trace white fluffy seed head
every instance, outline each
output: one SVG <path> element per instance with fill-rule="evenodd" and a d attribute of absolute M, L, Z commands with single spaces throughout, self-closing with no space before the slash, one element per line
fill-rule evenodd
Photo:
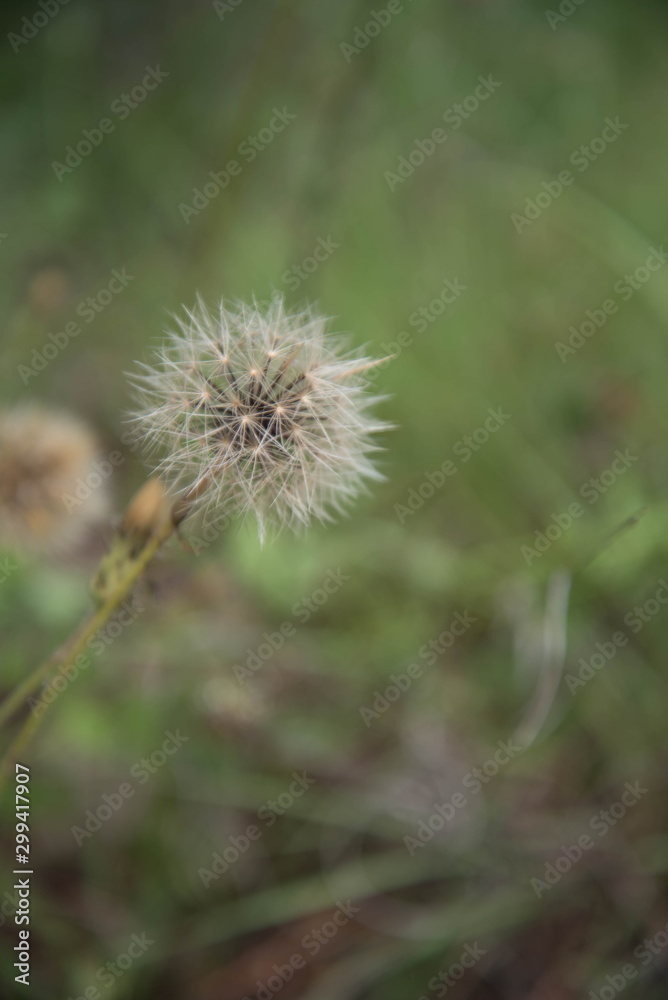
<path fill-rule="evenodd" d="M 326 333 L 326 320 L 308 310 L 290 313 L 277 298 L 268 308 L 240 305 L 212 314 L 201 301 L 177 321 L 179 327 L 155 353 L 155 360 L 133 377 L 138 406 L 133 415 L 149 453 L 162 455 L 154 469 L 174 491 L 202 510 L 216 509 L 216 516 L 253 514 L 257 520 L 262 539 L 268 526 L 299 528 L 314 518 L 325 520 L 342 511 L 364 487 L 366 479 L 381 479 L 369 456 L 377 449 L 371 436 L 390 426 L 369 416 L 369 407 L 380 399 L 368 393 L 368 370 L 379 364 L 349 349 L 344 338 Z"/>

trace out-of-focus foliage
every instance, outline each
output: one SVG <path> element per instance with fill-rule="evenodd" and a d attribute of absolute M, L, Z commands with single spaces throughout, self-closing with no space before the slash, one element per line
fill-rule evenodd
<path fill-rule="evenodd" d="M 72 0 L 16 51 L 7 36 L 40 8 L 13 4 L 4 10 L 2 94 L 2 391 L 7 405 L 34 398 L 85 418 L 100 436 L 102 457 L 122 453 L 109 482 L 118 514 L 145 474 L 140 458 L 121 438 L 128 400 L 124 370 L 148 355 L 172 311 L 202 296 L 314 301 L 373 353 L 395 356 L 376 379 L 386 417 L 398 425 L 380 459 L 387 478 L 343 523 L 260 547 L 254 532 L 231 524 L 211 542 L 195 523 L 161 557 L 136 595 L 141 612 L 59 695 L 32 751 L 33 998 L 80 997 L 92 985 L 105 997 L 223 1000 L 269 995 L 337 1000 L 439 997 L 447 971 L 475 942 L 486 953 L 447 994 L 475 1000 L 584 997 L 630 962 L 637 971 L 624 996 L 665 997 L 666 950 L 645 961 L 633 950 L 666 926 L 666 689 L 668 486 L 665 325 L 668 318 L 668 267 L 660 265 L 665 229 L 666 10 L 661 4 L 586 1 L 555 22 L 539 2 L 406 2 L 360 45 L 371 8 L 360 2 L 102 4 Z M 0 586 L 3 691 L 65 639 L 88 605 L 87 583 L 112 528 L 70 555 L 51 562 L 21 555 Z M 626 781 L 648 790 L 615 824 L 591 819 L 620 800 Z M 4 900 L 3 996 L 13 996 L 11 893 Z M 126 952 L 133 933 L 154 941 L 121 976 L 96 972 Z M 64 158 L 106 116 L 114 128 L 71 170 Z M 156 67 L 167 76 L 133 109 L 118 103 Z M 12 804 L 5 790 L 4 891 L 12 885 Z M 140 761 L 160 751 L 169 731 L 182 745 L 150 774 Z M 405 841 L 427 825 L 439 804 L 449 819 L 427 843 Z M 572 865 L 558 859 L 587 832 L 595 843 Z M 499 741 L 525 746 L 491 775 Z M 215 879 L 203 874 L 225 850 L 240 857 Z M 566 870 L 549 889 L 532 886 L 557 861 Z M 105 803 L 111 814 L 92 835 L 81 832 Z M 295 954 L 304 960 L 288 982 L 275 978 Z M 133 793 L 113 812 L 107 801 L 127 782 Z M 360 912 L 327 925 L 349 899 Z M 292 772 L 316 780 L 297 797 Z M 69 322 L 80 330 L 54 351 Z M 289 801 L 282 816 L 262 804 Z M 484 786 L 470 773 L 487 762 Z"/>

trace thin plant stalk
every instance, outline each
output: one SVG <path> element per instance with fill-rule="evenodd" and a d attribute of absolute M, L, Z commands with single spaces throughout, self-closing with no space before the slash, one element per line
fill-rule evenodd
<path fill-rule="evenodd" d="M 137 557 L 126 564 L 124 570 L 97 610 L 90 615 L 58 651 L 29 675 L 0 706 L 0 727 L 4 724 L 20 707 L 46 676 L 55 668 L 68 666 L 82 653 L 91 637 L 103 626 L 120 606 L 161 546 L 174 530 L 174 521 L 167 517 L 151 535 Z M 38 714 L 33 712 L 26 719 L 0 762 L 0 781 L 5 776 L 10 765 L 25 748 L 37 730 L 46 713 L 46 704 L 43 711 Z"/>

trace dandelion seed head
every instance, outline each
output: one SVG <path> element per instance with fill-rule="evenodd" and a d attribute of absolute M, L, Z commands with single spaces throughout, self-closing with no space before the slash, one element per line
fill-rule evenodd
<path fill-rule="evenodd" d="M 29 550 L 58 552 L 75 545 L 92 525 L 107 514 L 109 503 L 107 484 L 97 473 L 96 466 L 99 450 L 96 438 L 87 426 L 73 416 L 36 405 L 23 405 L 0 413 L 0 538 L 7 547 Z"/>
<path fill-rule="evenodd" d="M 377 449 L 372 436 L 390 426 L 373 418 L 368 410 L 380 398 L 369 393 L 368 371 L 378 363 L 350 350 L 344 338 L 326 332 L 326 319 L 308 310 L 288 312 L 278 298 L 266 309 L 242 304 L 211 313 L 200 299 L 194 309 L 177 318 L 178 327 L 156 351 L 154 361 L 132 376 L 138 406 L 133 414 L 156 471 L 178 496 L 193 497 L 195 508 L 256 517 L 262 539 L 269 526 L 299 528 L 314 519 L 327 520 L 343 512 L 371 479 L 382 479 L 371 458 Z"/>

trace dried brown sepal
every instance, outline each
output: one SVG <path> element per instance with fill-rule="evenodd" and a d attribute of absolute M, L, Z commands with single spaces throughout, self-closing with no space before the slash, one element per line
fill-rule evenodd
<path fill-rule="evenodd" d="M 168 497 L 163 483 L 159 478 L 153 477 L 138 491 L 130 502 L 123 517 L 119 531 L 120 536 L 130 539 L 134 539 L 139 548 L 143 548 L 148 538 L 160 531 L 166 522 L 172 518 L 172 512 L 173 500 Z"/>
<path fill-rule="evenodd" d="M 166 535 L 175 523 L 173 516 L 173 500 L 168 497 L 163 483 L 157 478 L 152 478 L 138 491 L 128 505 L 115 538 L 108 553 L 103 559 L 93 579 L 91 587 L 94 595 L 101 601 L 106 600 L 127 576 L 132 567 L 140 558 L 150 540 L 159 535 Z"/>

